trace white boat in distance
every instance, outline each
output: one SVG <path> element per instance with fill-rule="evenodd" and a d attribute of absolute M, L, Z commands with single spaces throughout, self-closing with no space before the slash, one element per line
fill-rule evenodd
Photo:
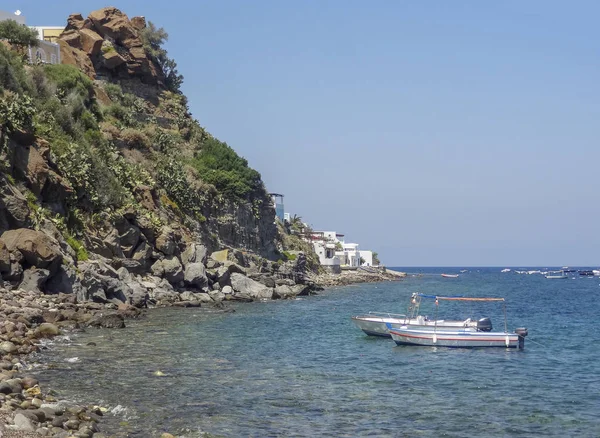
<path fill-rule="evenodd" d="M 479 322 L 471 319 L 461 320 L 430 320 L 427 316 L 419 315 L 420 306 L 422 298 L 428 298 L 435 299 L 435 296 L 413 293 L 411 299 L 408 309 L 408 315 L 402 314 L 395 314 L 383 312 L 370 312 L 367 314 L 351 317 L 352 322 L 365 333 L 370 336 L 391 337 L 388 327 L 388 324 L 393 327 L 402 326 L 408 326 L 427 330 L 431 330 L 437 327 L 461 328 L 470 327 L 477 328 Z"/>
<path fill-rule="evenodd" d="M 441 276 L 445 278 L 457 278 L 460 276 L 457 274 L 446 274 L 442 273 Z"/>
<path fill-rule="evenodd" d="M 560 275 L 551 275 L 554 273 L 550 273 L 547 275 L 545 275 L 545 278 L 550 279 L 568 279 L 568 275 L 563 272 L 565 271 L 555 271 Z"/>
<path fill-rule="evenodd" d="M 501 269 L 501 273 L 506 273 L 511 271 L 511 269 L 507 268 L 502 270 Z"/>
<path fill-rule="evenodd" d="M 399 327 L 393 327 L 389 323 L 387 327 L 393 340 L 399 345 L 436 346 L 465 348 L 476 347 L 483 347 L 524 348 L 524 339 L 528 333 L 527 328 L 517 328 L 514 333 L 507 332 L 506 316 L 505 312 L 505 328 L 503 332 L 492 332 L 492 322 L 487 318 L 480 320 L 477 327 L 470 327 L 454 328 L 442 326 L 427 330 L 417 327 L 406 325 Z M 436 305 L 439 300 L 504 302 L 504 298 L 481 298 L 447 297 L 437 296 Z M 485 325 L 485 320 L 490 323 Z"/>

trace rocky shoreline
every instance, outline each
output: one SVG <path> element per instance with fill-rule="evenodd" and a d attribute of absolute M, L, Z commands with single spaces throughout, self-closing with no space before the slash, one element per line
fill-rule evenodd
<path fill-rule="evenodd" d="M 37 291 L 0 289 L 0 437 L 31 437 L 50 436 L 55 437 L 102 438 L 108 436 L 100 432 L 99 424 L 106 408 L 98 406 L 74 406 L 66 407 L 53 396 L 54 392 L 41 388 L 34 374 L 29 371 L 31 354 L 42 350 L 44 340 L 62 334 L 93 327 L 106 328 L 124 328 L 128 318 L 135 318 L 144 314 L 144 310 L 123 302 L 118 303 L 86 301 L 79 302 L 75 294 L 63 294 L 47 295 Z M 402 277 L 402 273 L 346 271 L 338 275 L 324 274 L 305 279 L 305 284 L 297 284 L 289 279 L 273 279 L 275 286 L 272 290 L 279 288 L 278 294 L 269 297 L 294 297 L 296 291 L 307 295 L 325 287 L 345 285 L 355 283 L 396 280 Z M 179 293 L 178 300 L 167 299 L 163 296 L 150 298 L 151 307 L 189 307 L 212 306 L 222 309 L 227 301 L 251 301 L 269 299 L 264 297 L 249 298 L 251 291 L 246 289 L 244 297 L 235 298 L 236 292 L 232 287 L 232 293 L 228 294 L 222 291 L 209 303 L 203 298 L 192 292 Z M 256 286 L 251 278 L 237 279 L 233 275 L 234 283 L 241 281 L 251 289 Z M 237 273 L 228 271 L 230 276 Z M 163 434 L 165 438 L 173 435 Z"/>

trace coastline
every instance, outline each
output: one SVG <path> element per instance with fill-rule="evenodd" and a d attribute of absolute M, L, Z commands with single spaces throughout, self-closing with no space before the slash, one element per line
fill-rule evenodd
<path fill-rule="evenodd" d="M 145 316 L 146 312 L 127 304 L 99 303 L 88 301 L 79 303 L 73 294 L 46 295 L 34 292 L 0 289 L 0 352 L 2 356 L 0 363 L 0 437 L 11 438 L 52 436 L 61 437 L 75 436 L 93 438 L 110 437 L 101 432 L 104 409 L 98 406 L 68 406 L 53 397 L 53 391 L 41 387 L 32 368 L 32 355 L 43 349 L 43 340 L 78 330 L 90 328 L 125 328 L 127 319 Z M 372 282 L 401 280 L 406 274 L 388 270 L 375 272 L 361 271 L 344 271 L 340 274 L 309 275 L 305 280 L 310 286 L 305 288 L 306 296 L 330 287 Z M 190 307 L 191 301 L 182 301 L 160 304 L 152 307 Z M 203 305 L 222 308 L 229 299 Z M 173 437 L 173 435 L 163 434 L 163 438 Z"/>

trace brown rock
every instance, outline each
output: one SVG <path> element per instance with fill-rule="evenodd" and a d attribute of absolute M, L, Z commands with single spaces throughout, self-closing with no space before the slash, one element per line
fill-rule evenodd
<path fill-rule="evenodd" d="M 33 145 L 17 148 L 15 151 L 15 168 L 28 182 L 28 186 L 36 196 L 41 196 L 48 203 L 63 204 L 66 198 L 74 191 L 67 180 L 63 178 L 51 169 L 48 163 L 50 152 L 49 144 L 44 140 L 37 138 Z"/>
<path fill-rule="evenodd" d="M 112 102 L 105 90 L 99 87 L 97 87 L 93 90 L 95 91 L 95 96 L 98 101 L 104 105 L 108 105 L 112 104 Z"/>
<path fill-rule="evenodd" d="M 79 68 L 81 71 L 92 79 L 95 79 L 95 75 L 96 73 L 93 65 L 88 55 L 82 50 L 71 47 L 66 42 L 59 38 L 56 42 L 60 45 L 61 55 L 61 63 L 66 64 L 73 65 Z"/>
<path fill-rule="evenodd" d="M 82 47 L 81 43 L 81 38 L 79 32 L 76 30 L 69 30 L 64 32 L 60 35 L 60 39 L 65 42 L 70 46 L 74 48 L 81 49 Z"/>
<path fill-rule="evenodd" d="M 114 7 L 108 7 L 92 12 L 89 17 L 97 32 L 104 38 L 109 37 L 117 43 L 126 47 L 142 46 L 142 43 L 138 35 L 138 31 L 129 20 L 127 16 L 118 9 Z"/>
<path fill-rule="evenodd" d="M 103 63 L 105 67 L 109 69 L 113 69 L 126 62 L 126 60 L 115 50 L 110 50 L 102 54 Z"/>
<path fill-rule="evenodd" d="M 67 25 L 65 29 L 65 31 L 70 30 L 79 30 L 83 28 L 84 26 L 85 21 L 83 17 L 80 13 L 76 13 L 70 15 L 67 20 Z"/>
<path fill-rule="evenodd" d="M 40 268 L 45 268 L 51 271 L 59 266 L 63 258 L 58 242 L 54 239 L 42 232 L 28 229 L 17 229 L 7 231 L 2 234 L 2 238 L 10 252 L 17 250 L 23 255 L 26 262 L 31 265 Z"/>
<path fill-rule="evenodd" d="M 101 36 L 92 30 L 88 29 L 82 29 L 79 31 L 81 42 L 81 48 L 90 56 L 96 56 L 101 51 L 103 40 Z"/>
<path fill-rule="evenodd" d="M 131 19 L 131 23 L 134 28 L 139 31 L 143 30 L 147 25 L 145 17 L 141 16 L 136 16 Z"/>

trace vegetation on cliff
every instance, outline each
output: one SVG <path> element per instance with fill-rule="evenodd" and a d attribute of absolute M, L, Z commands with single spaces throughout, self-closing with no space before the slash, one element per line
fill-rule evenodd
<path fill-rule="evenodd" d="M 174 221 L 210 240 L 235 244 L 240 240 L 223 234 L 221 213 L 245 209 L 257 220 L 272 213 L 268 196 L 259 174 L 229 146 L 213 137 L 191 117 L 185 96 L 179 93 L 182 78 L 163 46 L 168 34 L 151 23 L 136 31 L 132 20 L 127 39 L 111 32 L 109 20 L 95 21 L 93 12 L 85 22 L 70 16 L 68 27 L 60 41 L 66 62 L 73 57 L 72 65 L 29 65 L 23 57 L 9 47 L 0 44 L 0 151 L 3 157 L 2 170 L 11 179 L 22 177 L 13 171 L 11 155 L 16 152 L 7 148 L 9 138 L 21 143 L 48 141 L 50 166 L 60 175 L 63 198 L 51 203 L 37 192 L 35 197 L 47 217 L 66 216 L 65 225 L 73 235 L 108 225 L 126 211 L 134 211 L 148 218 L 156 229 Z M 158 68 L 158 73 L 152 70 L 156 83 L 148 79 L 148 71 L 143 70 L 138 76 L 130 67 L 131 77 L 121 80 L 124 74 L 115 67 L 113 77 L 106 61 L 113 51 L 128 60 L 125 48 L 132 54 L 138 45 L 143 45 L 147 64 Z M 103 40 L 101 50 L 94 52 L 96 46 L 89 46 L 86 53 L 86 40 L 92 31 L 86 23 L 91 19 L 98 33 L 102 29 L 112 38 Z M 249 249 L 274 248 L 275 243 L 248 243 Z M 114 8 L 106 8 L 119 21 L 127 17 Z M 102 73 L 104 79 L 94 81 L 88 65 L 91 61 L 96 75 Z M 270 218 L 263 222 L 274 228 L 266 237 L 273 240 L 277 234 Z"/>

